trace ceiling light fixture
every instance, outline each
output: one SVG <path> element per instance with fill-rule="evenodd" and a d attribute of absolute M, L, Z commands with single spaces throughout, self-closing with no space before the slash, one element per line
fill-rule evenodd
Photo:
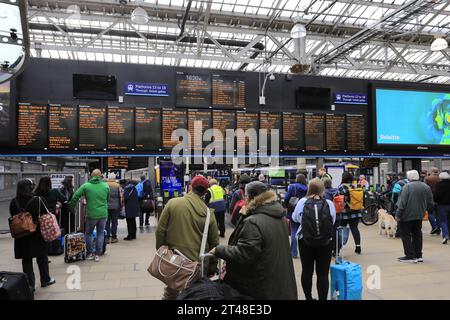
<path fill-rule="evenodd" d="M 131 21 L 135 24 L 147 24 L 149 20 L 148 14 L 147 14 L 146 10 L 141 7 L 138 7 L 134 9 L 131 15 Z"/>
<path fill-rule="evenodd" d="M 437 35 L 436 37 L 435 35 L 435 39 L 432 43 L 430 47 L 430 50 L 434 52 L 444 50 L 448 48 L 448 43 L 446 40 L 446 39 L 439 35 Z"/>

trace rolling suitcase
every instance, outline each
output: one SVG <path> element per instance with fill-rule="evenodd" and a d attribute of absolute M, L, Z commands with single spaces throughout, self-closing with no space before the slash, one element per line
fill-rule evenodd
<path fill-rule="evenodd" d="M 339 241 L 336 241 L 336 263 L 330 267 L 331 276 L 330 291 L 331 300 L 361 300 L 363 287 L 362 284 L 362 270 L 360 265 L 352 262 L 346 261 L 342 258 L 343 246 L 341 250 L 339 250 Z M 341 227 L 337 227 L 337 231 L 336 239 L 343 241 L 345 236 L 339 234 L 345 230 Z"/>
<path fill-rule="evenodd" d="M 34 300 L 34 296 L 28 282 L 28 279 L 25 273 L 21 273 L 9 272 L 2 271 L 0 274 L 0 300 Z"/>
<path fill-rule="evenodd" d="M 85 234 L 81 232 L 76 232 L 67 234 L 64 238 L 64 260 L 66 263 L 78 261 L 86 259 L 86 241 Z M 79 212 L 79 228 L 81 225 L 81 209 Z M 71 229 L 70 220 L 69 218 L 69 230 Z M 75 230 L 77 229 L 75 225 Z"/>

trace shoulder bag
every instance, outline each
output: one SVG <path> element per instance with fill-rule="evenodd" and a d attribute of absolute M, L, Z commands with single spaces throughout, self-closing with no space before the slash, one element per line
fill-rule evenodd
<path fill-rule="evenodd" d="M 37 226 L 34 222 L 31 213 L 26 210 L 29 205 L 34 199 L 34 197 L 29 201 L 25 207 L 25 209 L 21 208 L 19 202 L 15 198 L 16 206 L 21 212 L 13 216 L 8 219 L 10 230 L 11 236 L 15 239 L 19 239 L 29 235 L 36 232 Z"/>
<path fill-rule="evenodd" d="M 56 216 L 49 211 L 45 204 L 39 196 L 39 215 L 41 211 L 41 202 L 47 212 L 41 215 L 40 214 L 38 221 L 39 221 L 40 229 L 41 234 L 45 242 L 51 242 L 55 240 L 61 236 L 61 231 L 57 221 Z"/>
<path fill-rule="evenodd" d="M 170 288 L 177 291 L 182 291 L 187 288 L 193 283 L 201 277 L 201 264 L 196 261 L 192 261 L 186 257 L 180 252 L 177 249 L 171 250 L 165 245 L 158 249 L 148 270 L 151 275 L 165 283 Z M 202 239 L 200 251 L 200 257 L 205 251 L 206 243 L 208 234 L 210 219 L 210 211 L 207 207 L 207 214 Z"/>

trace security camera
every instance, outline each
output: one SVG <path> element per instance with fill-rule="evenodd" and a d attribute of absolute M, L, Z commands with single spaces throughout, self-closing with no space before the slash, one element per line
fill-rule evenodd
<path fill-rule="evenodd" d="M 270 81 L 275 81 L 276 78 L 274 74 L 271 74 L 269 77 Z"/>

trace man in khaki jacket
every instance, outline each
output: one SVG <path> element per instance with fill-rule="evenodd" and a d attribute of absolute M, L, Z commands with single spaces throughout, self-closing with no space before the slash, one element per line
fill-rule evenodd
<path fill-rule="evenodd" d="M 176 249 L 192 261 L 200 261 L 199 256 L 203 232 L 205 226 L 207 211 L 207 207 L 203 198 L 209 187 L 208 180 L 202 176 L 197 176 L 191 180 L 192 191 L 183 197 L 171 199 L 165 207 L 161 215 L 156 232 L 156 250 L 166 244 L 171 250 Z M 208 252 L 219 244 L 219 232 L 213 210 L 211 210 L 208 234 L 205 251 Z M 163 299 L 175 299 L 179 293 L 167 287 L 166 286 L 164 293 Z"/>

